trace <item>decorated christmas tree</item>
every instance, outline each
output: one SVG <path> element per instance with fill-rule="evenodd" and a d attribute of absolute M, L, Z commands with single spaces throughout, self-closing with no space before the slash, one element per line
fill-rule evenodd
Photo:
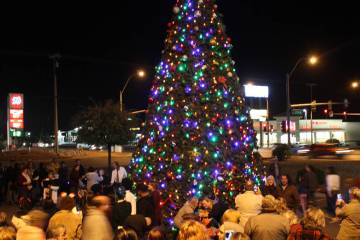
<path fill-rule="evenodd" d="M 166 217 L 167 223 L 172 223 L 172 218 L 176 213 L 176 209 L 182 206 L 184 202 L 193 196 L 201 197 L 210 192 L 232 204 L 236 195 L 241 189 L 247 179 L 251 179 L 259 186 L 262 182 L 262 164 L 253 154 L 253 150 L 256 146 L 256 135 L 242 93 L 242 86 L 237 75 L 230 55 L 232 47 L 231 40 L 225 35 L 225 28 L 214 0 L 178 0 L 173 10 L 175 15 L 172 21 L 168 25 L 168 32 L 160 64 L 156 68 L 156 74 L 150 94 L 148 111 L 144 131 L 130 165 L 131 176 L 137 182 L 154 182 L 158 184 L 162 199 L 164 213 Z"/>

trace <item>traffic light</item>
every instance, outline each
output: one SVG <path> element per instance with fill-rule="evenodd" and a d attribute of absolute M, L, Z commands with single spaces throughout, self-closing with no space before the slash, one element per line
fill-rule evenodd
<path fill-rule="evenodd" d="M 324 109 L 324 114 L 327 115 L 328 115 L 328 109 Z"/>
<path fill-rule="evenodd" d="M 281 123 L 281 131 L 282 133 L 286 133 L 287 132 L 286 129 L 287 129 L 286 125 L 286 121 L 284 119 Z"/>

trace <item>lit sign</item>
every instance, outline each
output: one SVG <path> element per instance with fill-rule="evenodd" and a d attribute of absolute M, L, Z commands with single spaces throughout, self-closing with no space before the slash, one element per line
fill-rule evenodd
<path fill-rule="evenodd" d="M 23 129 L 24 127 L 24 123 L 22 119 L 10 119 L 10 128 L 15 129 Z"/>
<path fill-rule="evenodd" d="M 22 110 L 14 109 L 10 109 L 10 119 L 23 119 L 23 110 L 21 109 Z"/>
<path fill-rule="evenodd" d="M 248 84 L 246 85 L 244 85 L 245 91 L 245 96 L 248 97 L 268 98 L 269 94 L 269 90 L 268 86 L 259 86 Z"/>
<path fill-rule="evenodd" d="M 15 93 L 10 93 L 9 96 L 9 108 L 12 109 L 23 109 L 24 104 L 23 103 L 23 94 Z"/>
<path fill-rule="evenodd" d="M 250 111 L 250 115 L 251 119 L 256 120 L 262 121 L 266 121 L 267 116 L 268 114 L 267 115 L 267 110 L 265 109 L 251 109 Z"/>

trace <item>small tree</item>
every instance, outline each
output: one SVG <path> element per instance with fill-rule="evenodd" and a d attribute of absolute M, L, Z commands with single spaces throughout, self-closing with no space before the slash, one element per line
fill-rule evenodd
<path fill-rule="evenodd" d="M 85 110 L 77 114 L 74 119 L 74 125 L 80 127 L 78 134 L 77 142 L 81 142 L 89 144 L 102 145 L 106 145 L 108 152 L 108 169 L 110 175 L 111 173 L 111 147 L 116 144 L 124 144 L 128 143 L 131 135 L 129 130 L 131 125 L 132 121 L 128 116 L 127 112 L 120 112 L 118 105 L 113 103 L 112 101 L 108 100 L 103 104 L 99 105 L 95 104 L 89 107 Z"/>

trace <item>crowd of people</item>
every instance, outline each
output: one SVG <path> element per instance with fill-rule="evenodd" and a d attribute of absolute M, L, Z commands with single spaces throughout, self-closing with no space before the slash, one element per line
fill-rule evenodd
<path fill-rule="evenodd" d="M 5 212 L 0 212 L 0 240 L 10 240 L 15 239 L 24 240 L 41 239 L 63 240 L 67 239 L 102 240 L 135 240 L 140 239 L 159 240 L 168 239 L 189 240 L 272 239 L 284 239 L 294 240 L 305 239 L 322 240 L 331 239 L 325 231 L 325 214 L 336 216 L 341 220 L 341 227 L 336 239 L 360 239 L 360 188 L 349 184 L 348 197 L 340 193 L 340 178 L 333 168 L 329 169 L 324 181 L 326 185 L 325 191 L 327 196 L 327 213 L 317 207 L 316 194 L 319 188 L 318 177 L 311 166 L 307 166 L 296 176 L 298 185 L 292 184 L 290 177 L 281 173 L 281 171 L 269 172 L 264 186 L 255 186 L 251 180 L 247 180 L 232 203 L 227 203 L 210 193 L 200 198 L 192 197 L 183 206 L 179 206 L 170 232 L 165 228 L 160 204 L 161 194 L 155 183 L 144 184 L 140 183 L 134 184 L 128 177 L 125 168 L 114 162 L 112 172 L 108 177 L 102 169 L 85 168 L 78 159 L 69 170 L 67 163 L 54 159 L 46 164 L 41 162 L 36 168 L 31 160 L 23 164 L 15 164 L 5 168 L 0 165 L 0 202 L 16 205 L 20 208 L 10 219 Z"/>

